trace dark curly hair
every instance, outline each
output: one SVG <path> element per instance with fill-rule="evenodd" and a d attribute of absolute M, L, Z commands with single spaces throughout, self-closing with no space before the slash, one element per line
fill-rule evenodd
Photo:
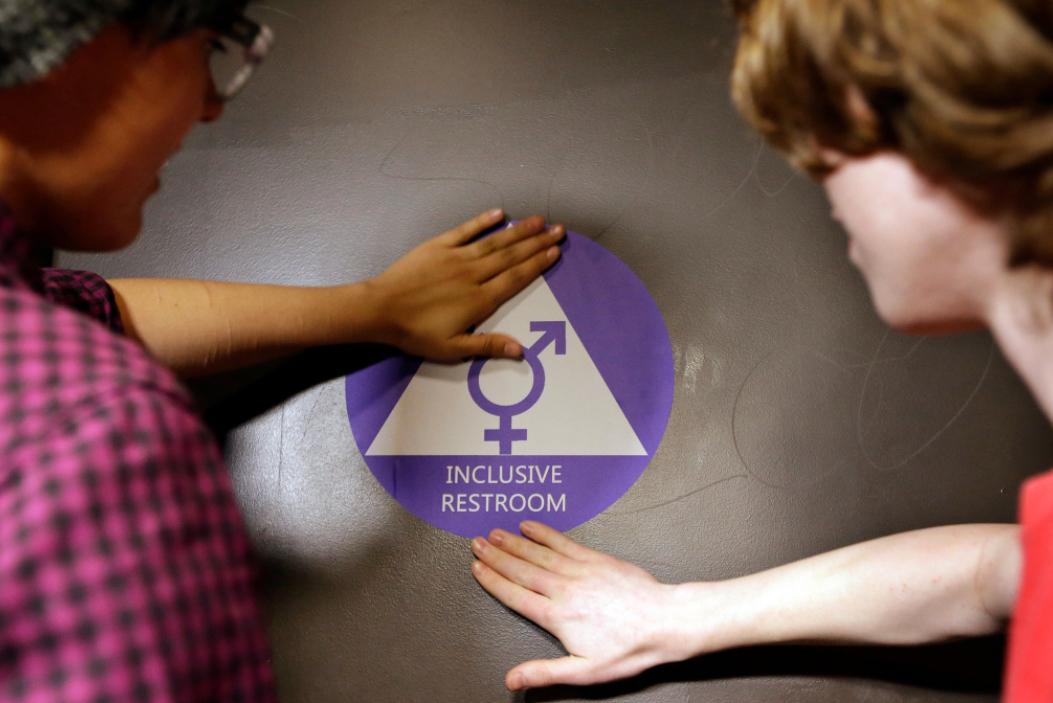
<path fill-rule="evenodd" d="M 200 28 L 212 28 L 222 32 L 231 26 L 244 12 L 249 0 L 4 0 L 0 5 L 0 89 L 35 81 L 63 63 L 72 51 L 91 40 L 104 28 L 118 22 L 128 25 L 141 40 L 151 42 L 164 42 Z"/>
<path fill-rule="evenodd" d="M 147 38 L 157 41 L 163 41 L 174 38 L 199 28 L 205 27 L 223 31 L 242 15 L 249 0 L 139 0 L 131 3 L 120 19 L 141 32 Z"/>

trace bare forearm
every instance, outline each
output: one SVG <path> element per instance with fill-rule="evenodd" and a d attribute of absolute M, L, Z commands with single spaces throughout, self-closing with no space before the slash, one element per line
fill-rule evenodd
<path fill-rule="evenodd" d="M 566 658 L 523 662 L 507 673 L 506 684 L 512 690 L 563 683 L 584 685 L 628 677 L 656 665 L 729 648 L 760 644 L 805 642 L 907 644 L 989 633 L 1002 627 L 1015 602 L 1021 562 L 1017 525 L 963 525 L 916 531 L 862 543 L 752 575 L 727 581 L 665 585 L 639 567 L 585 547 L 550 527 L 529 520 L 521 525 L 522 537 L 498 529 L 473 541 L 473 575 L 479 583 L 502 603 L 556 635 L 567 650 Z"/>
<path fill-rule="evenodd" d="M 143 344 L 157 359 L 183 376 L 195 376 L 267 360 L 308 347 L 370 341 L 370 324 L 366 316 L 374 310 L 365 285 L 310 288 L 168 279 L 119 279 L 109 281 L 115 292 L 122 319 L 128 335 Z"/>
<path fill-rule="evenodd" d="M 1000 630 L 1012 609 L 1020 567 L 1017 526 L 1011 525 L 960 525 L 909 532 L 847 547 L 763 572 L 725 582 L 679 586 L 676 596 L 692 617 L 682 620 L 694 624 L 682 635 L 691 655 L 745 645 L 800 642 L 911 644 L 984 634 Z"/>
<path fill-rule="evenodd" d="M 124 279 L 111 281 L 127 333 L 146 347 L 158 360 L 187 377 L 263 361 L 308 347 L 369 342 L 397 346 L 402 352 L 439 362 L 455 362 L 474 356 L 520 358 L 523 345 L 502 332 L 472 333 L 473 328 L 536 279 L 559 258 L 559 244 L 565 233 L 562 226 L 546 227 L 542 217 L 532 216 L 486 236 L 480 236 L 501 223 L 505 213 L 493 209 L 418 245 L 376 277 L 360 283 L 333 287 L 307 288 L 164 279 Z"/>

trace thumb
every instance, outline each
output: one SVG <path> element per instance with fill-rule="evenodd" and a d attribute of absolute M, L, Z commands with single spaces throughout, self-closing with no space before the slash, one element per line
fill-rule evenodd
<path fill-rule="evenodd" d="M 463 358 L 476 357 L 518 359 L 523 357 L 523 346 L 512 337 L 501 334 L 465 334 L 455 337 L 452 341 L 453 347 L 457 355 Z"/>
<path fill-rule="evenodd" d="M 517 666 L 508 672 L 505 682 L 508 689 L 514 691 L 523 689 L 561 684 L 583 685 L 597 682 L 601 677 L 597 676 L 597 663 L 584 657 L 568 656 L 563 658 L 544 660 L 537 660 L 526 662 Z"/>

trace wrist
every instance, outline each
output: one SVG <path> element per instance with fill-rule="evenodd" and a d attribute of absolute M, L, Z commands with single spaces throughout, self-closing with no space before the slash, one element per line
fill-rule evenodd
<path fill-rule="evenodd" d="M 712 583 L 683 583 L 662 587 L 668 589 L 662 601 L 665 605 L 659 621 L 663 624 L 662 631 L 659 635 L 661 649 L 664 661 L 680 661 L 704 654 L 715 650 L 712 646 L 715 624 L 709 612 L 712 607 L 706 604 L 713 597 Z"/>
<path fill-rule="evenodd" d="M 340 286 L 334 289 L 337 300 L 337 309 L 343 312 L 338 344 L 359 344 L 363 343 L 394 344 L 394 339 L 384 319 L 386 307 L 383 292 L 372 279 Z"/>
<path fill-rule="evenodd" d="M 670 620 L 671 635 L 668 640 L 678 648 L 677 654 L 679 659 L 684 659 L 756 643 L 755 629 L 752 624 L 757 620 L 751 609 L 752 600 L 736 589 L 737 580 L 685 583 L 674 586 L 671 598 L 674 614 Z"/>

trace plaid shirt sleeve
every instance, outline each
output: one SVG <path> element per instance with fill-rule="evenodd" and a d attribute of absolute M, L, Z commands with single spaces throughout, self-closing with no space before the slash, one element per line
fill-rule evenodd
<path fill-rule="evenodd" d="M 107 701 L 195 702 L 202 701 L 272 701 L 274 697 L 270 658 L 254 593 L 254 562 L 221 453 L 179 382 L 134 342 L 113 334 L 120 321 L 107 283 L 91 273 L 48 271 L 43 296 L 26 288 L 0 288 L 0 549 L 0 701 L 103 703 Z"/>
<path fill-rule="evenodd" d="M 45 298 L 55 303 L 78 311 L 95 319 L 116 333 L 123 334 L 124 330 L 111 286 L 99 275 L 85 271 L 54 268 L 44 268 L 42 272 L 42 285 Z"/>

